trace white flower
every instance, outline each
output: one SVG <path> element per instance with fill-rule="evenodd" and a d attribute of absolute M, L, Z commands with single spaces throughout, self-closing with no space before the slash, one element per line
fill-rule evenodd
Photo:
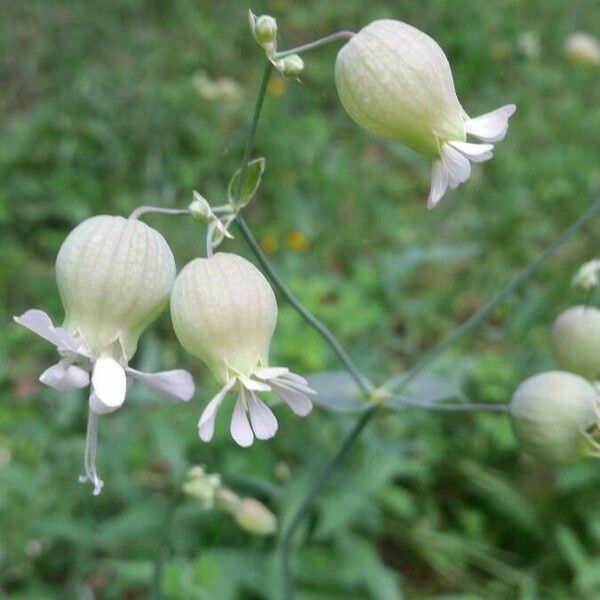
<path fill-rule="evenodd" d="M 443 50 L 431 37 L 411 26 L 395 20 L 378 20 L 363 28 L 338 53 L 335 70 L 336 83 L 341 102 L 351 117 L 359 124 L 376 135 L 397 140 L 433 161 L 432 180 L 428 203 L 430 209 L 439 202 L 448 187 L 454 189 L 469 178 L 471 169 L 470 162 L 482 162 L 492 158 L 493 144 L 505 137 L 508 127 L 508 119 L 516 110 L 515 104 L 510 104 L 478 117 L 470 118 L 462 107 L 456 95 L 451 69 Z M 466 142 L 468 133 L 484 143 Z"/>
<path fill-rule="evenodd" d="M 194 260 L 184 267 L 176 279 L 171 296 L 171 311 L 174 329 L 181 344 L 192 354 L 203 360 L 223 384 L 222 389 L 207 405 L 199 421 L 199 435 L 204 442 L 212 439 L 217 411 L 229 391 L 233 391 L 237 396 L 230 428 L 232 436 L 240 446 L 251 446 L 255 436 L 262 440 L 272 438 L 278 429 L 277 421 L 271 409 L 258 397 L 257 392 L 274 391 L 297 415 L 306 416 L 313 407 L 307 396 L 315 392 L 308 385 L 305 379 L 283 367 L 268 367 L 269 349 L 277 318 L 277 304 L 271 287 L 260 271 L 242 257 L 227 253 L 218 253 L 209 258 Z"/>
<path fill-rule="evenodd" d="M 190 374 L 182 369 L 151 374 L 138 371 L 127 365 L 135 352 L 139 336 L 145 328 L 166 306 L 175 275 L 174 259 L 166 241 L 157 231 L 138 221 L 114 216 L 98 216 L 86 220 L 72 231 L 61 246 L 56 263 L 57 282 L 65 311 L 64 327 L 55 327 L 47 313 L 33 308 L 13 320 L 55 345 L 61 358 L 58 363 L 45 370 L 39 378 L 42 383 L 60 391 L 86 387 L 91 383 L 89 399 L 90 412 L 86 450 L 86 476 L 94 485 L 94 494 L 99 494 L 102 486 L 94 465 L 97 415 L 114 411 L 124 403 L 128 378 L 141 381 L 174 400 L 189 400 L 194 392 L 194 384 Z"/>
<path fill-rule="evenodd" d="M 595 66 L 600 65 L 600 41 L 596 38 L 589 34 L 584 32 L 577 32 L 572 34 L 566 39 L 564 48 L 566 56 L 572 63 L 589 66 Z"/>

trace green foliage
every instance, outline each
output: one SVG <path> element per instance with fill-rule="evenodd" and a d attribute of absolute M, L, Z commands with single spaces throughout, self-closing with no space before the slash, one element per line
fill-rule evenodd
<path fill-rule="evenodd" d="M 186 468 L 199 462 L 222 475 L 232 489 L 265 502 L 284 524 L 358 415 L 332 414 L 318 406 L 311 417 L 301 420 L 278 408 L 278 438 L 242 451 L 229 439 L 224 405 L 213 444 L 204 445 L 197 439 L 196 422 L 215 385 L 208 372 L 176 346 L 167 314 L 143 338 L 134 366 L 147 370 L 186 367 L 193 372 L 200 386 L 189 406 L 171 406 L 135 384 L 124 409 L 100 420 L 99 467 L 107 486 L 98 499 L 77 482 L 84 445 L 86 399 L 80 394 L 61 395 L 38 385 L 36 376 L 55 359 L 52 348 L 10 323 L 11 316 L 39 306 L 60 320 L 61 308 L 53 276 L 53 262 L 60 243 L 75 224 L 93 214 L 127 214 L 141 203 L 186 208 L 194 188 L 207 198 L 226 198 L 229 176 L 237 169 L 264 58 L 247 30 L 246 5 L 236 2 L 109 0 L 97 3 L 36 0 L 4 3 L 0 27 L 0 181 L 0 532 L 0 595 L 27 600 L 76 597 L 149 598 L 158 566 L 165 597 L 175 599 L 277 599 L 276 540 L 252 538 L 223 517 L 179 496 Z M 409 367 L 479 307 L 587 205 L 600 180 L 600 95 L 597 70 L 577 68 L 563 59 L 562 42 L 574 30 L 600 31 L 600 14 L 594 0 L 492 1 L 465 0 L 402 2 L 387 0 L 332 2 L 275 0 L 252 9 L 277 16 L 282 50 L 340 29 L 357 29 L 376 17 L 400 18 L 432 34 L 448 52 L 464 108 L 475 116 L 511 100 L 519 105 L 506 140 L 498 145 L 495 158 L 433 212 L 425 209 L 430 166 L 406 150 L 375 139 L 356 127 L 340 108 L 333 82 L 334 47 L 308 53 L 301 84 L 273 75 L 255 149 L 270 163 L 246 217 L 295 293 L 337 333 L 362 368 L 379 383 Z M 436 413 L 410 409 L 397 414 L 382 411 L 323 492 L 299 536 L 295 560 L 301 600 L 422 598 L 555 600 L 599 597 L 600 469 L 590 461 L 550 471 L 520 455 L 504 415 Z M 570 243 L 473 335 L 435 364 L 432 372 L 476 402 L 506 403 L 520 379 L 551 366 L 548 325 L 566 306 L 583 300 L 568 285 L 579 264 L 597 255 L 598 230 L 595 224 Z M 304 373 L 337 371 L 340 367 L 320 338 L 282 302 L 272 361 Z M 152 215 L 146 220 L 166 235 L 180 266 L 203 251 L 203 229 L 179 218 Z M 348 379 L 337 394 L 324 394 L 322 402 L 359 401 Z M 525 52 L 525 35 L 539 42 L 539 55 Z M 247 253 L 241 239 L 224 243 L 225 250 Z"/>

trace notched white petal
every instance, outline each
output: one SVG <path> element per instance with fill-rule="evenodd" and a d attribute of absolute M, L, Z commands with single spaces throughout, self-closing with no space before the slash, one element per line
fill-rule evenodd
<path fill-rule="evenodd" d="M 508 119 L 516 112 L 516 104 L 509 104 L 473 119 L 466 120 L 465 129 L 467 133 L 476 137 L 485 142 L 495 143 L 501 140 L 505 137 L 508 130 Z"/>
<path fill-rule="evenodd" d="M 242 384 L 247 390 L 260 391 L 270 391 L 271 387 L 267 384 L 248 377 L 241 374 L 237 375 L 239 380 Z"/>
<path fill-rule="evenodd" d="M 63 360 L 45 370 L 39 377 L 40 382 L 59 391 L 65 391 L 82 388 L 88 385 L 90 380 L 89 373 L 85 370 L 75 365 L 70 364 L 68 361 Z"/>
<path fill-rule="evenodd" d="M 277 419 L 269 407 L 250 390 L 246 395 L 248 410 L 253 431 L 256 437 L 261 440 L 266 440 L 271 438 L 276 434 L 278 427 Z"/>
<path fill-rule="evenodd" d="M 54 326 L 49 316 L 44 311 L 37 309 L 30 309 L 21 315 L 13 317 L 14 321 L 24 327 L 53 344 L 59 349 L 68 351 L 79 354 L 87 358 L 91 357 L 89 349 L 83 340 L 75 338 L 62 328 Z"/>
<path fill-rule="evenodd" d="M 448 186 L 449 181 L 447 172 L 441 159 L 437 159 L 433 164 L 432 168 L 431 185 L 427 205 L 429 209 L 434 208 L 444 196 Z"/>
<path fill-rule="evenodd" d="M 211 440 L 214 434 L 214 428 L 216 416 L 219 407 L 224 398 L 234 385 L 236 380 L 232 379 L 215 395 L 207 405 L 202 414 L 198 423 L 199 435 L 204 442 L 207 442 Z"/>
<path fill-rule="evenodd" d="M 246 414 L 246 409 L 245 390 L 242 386 L 235 404 L 230 427 L 231 434 L 235 442 L 242 447 L 248 447 L 252 445 L 254 436 Z"/>
<path fill-rule="evenodd" d="M 92 376 L 92 385 L 97 401 L 106 409 L 102 412 L 109 412 L 118 408 L 123 404 L 126 392 L 126 377 L 124 369 L 117 361 L 108 356 L 104 356 L 97 359 L 94 365 Z"/>
<path fill-rule="evenodd" d="M 483 162 L 493 158 L 493 144 L 484 144 L 455 141 L 449 141 L 448 144 L 460 152 L 464 156 L 473 162 Z"/>
<path fill-rule="evenodd" d="M 260 379 L 267 380 L 282 376 L 289 373 L 289 369 L 285 367 L 263 367 L 255 370 L 254 375 Z"/>
<path fill-rule="evenodd" d="M 137 380 L 160 392 L 170 399 L 178 401 L 188 401 L 193 397 L 195 390 L 195 386 L 194 381 L 190 373 L 184 370 L 173 370 L 155 373 L 146 373 L 127 367 L 126 373 Z"/>
<path fill-rule="evenodd" d="M 460 152 L 446 143 L 442 146 L 441 153 L 441 159 L 448 177 L 448 184 L 451 189 L 456 189 L 460 184 L 465 182 L 470 177 L 471 169 L 469 160 Z"/>
<path fill-rule="evenodd" d="M 273 382 L 272 384 L 273 390 L 277 396 L 283 400 L 295 414 L 302 417 L 306 416 L 311 412 L 313 407 L 312 403 L 305 394 L 291 387 L 280 382 Z"/>

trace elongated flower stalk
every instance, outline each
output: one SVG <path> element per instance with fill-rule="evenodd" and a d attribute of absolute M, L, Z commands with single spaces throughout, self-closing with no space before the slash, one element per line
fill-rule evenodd
<path fill-rule="evenodd" d="M 313 407 L 307 395 L 315 393 L 308 385 L 305 379 L 283 367 L 270 367 L 268 363 L 269 349 L 277 318 L 277 305 L 273 291 L 265 277 L 247 260 L 234 254 L 216 253 L 212 257 L 194 260 L 184 267 L 176 279 L 171 296 L 171 313 L 175 332 L 182 346 L 192 354 L 204 361 L 223 385 L 220 391 L 207 405 L 199 421 L 199 435 L 204 442 L 212 439 L 217 411 L 230 390 L 237 396 L 230 428 L 232 437 L 241 446 L 251 446 L 255 437 L 264 441 L 274 436 L 279 425 L 271 409 L 258 397 L 257 393 L 272 391 L 299 416 L 306 416 Z"/>
<path fill-rule="evenodd" d="M 361 126 L 379 136 L 396 140 L 432 160 L 433 164 L 431 187 L 428 202 L 430 209 L 438 204 L 449 186 L 452 190 L 468 179 L 471 171 L 470 162 L 482 162 L 492 158 L 493 144 L 504 138 L 507 132 L 509 118 L 516 110 L 515 104 L 510 104 L 475 118 L 470 118 L 458 100 L 449 63 L 441 47 L 428 35 L 405 23 L 393 20 L 379 20 L 369 24 L 348 41 L 338 53 L 335 70 L 335 78 L 340 99 L 347 112 Z M 482 143 L 467 142 L 467 135 L 471 135 Z"/>
<path fill-rule="evenodd" d="M 151 374 L 138 371 L 127 365 L 136 351 L 138 339 L 142 332 L 166 307 L 175 275 L 175 263 L 171 251 L 163 237 L 156 231 L 140 221 L 114 216 L 97 216 L 86 220 L 72 231 L 61 246 L 56 262 L 57 281 L 65 313 L 63 327 L 55 327 L 47 313 L 32 308 L 14 320 L 55 345 L 61 357 L 58 363 L 45 370 L 39 378 L 42 383 L 60 391 L 86 387 L 90 384 L 88 429 L 85 459 L 85 476 L 81 479 L 92 481 L 95 496 L 100 493 L 103 483 L 97 473 L 95 464 L 97 415 L 114 411 L 124 404 L 128 380 L 137 379 L 175 400 L 189 401 L 194 392 L 194 384 L 190 374 L 182 369 Z"/>

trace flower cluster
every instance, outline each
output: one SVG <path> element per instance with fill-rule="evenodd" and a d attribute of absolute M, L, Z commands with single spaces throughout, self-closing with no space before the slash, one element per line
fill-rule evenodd
<path fill-rule="evenodd" d="M 515 392 L 511 401 L 510 410 L 515 433 L 527 453 L 545 462 L 558 463 L 576 460 L 585 456 L 600 456 L 600 395 L 596 385 L 600 377 L 600 310 L 589 305 L 578 305 L 565 310 L 555 319 L 551 332 L 553 353 L 556 363 L 562 370 L 539 374 L 523 382 Z M 598 285 L 597 277 L 598 261 L 590 261 L 581 268 L 573 280 L 573 285 L 589 292 Z"/>
<path fill-rule="evenodd" d="M 256 191 L 264 168 L 264 158 L 249 162 L 230 181 L 229 204 L 213 208 L 197 191 L 188 210 L 139 208 L 127 219 L 116 216 L 97 216 L 84 221 L 70 233 L 61 246 L 56 263 L 56 277 L 65 315 L 63 326 L 55 327 L 47 313 L 33 308 L 14 320 L 55 345 L 61 359 L 42 373 L 39 381 L 59 391 L 89 387 L 89 412 L 84 479 L 93 482 L 95 495 L 103 488 L 95 466 L 98 416 L 113 411 L 124 405 L 128 385 L 136 379 L 174 400 L 189 401 L 195 390 L 191 375 L 182 369 L 146 374 L 129 366 L 141 334 L 169 303 L 174 331 L 183 348 L 206 364 L 222 387 L 205 407 L 198 424 L 199 437 L 206 442 L 213 438 L 218 410 L 230 391 L 235 397 L 230 428 L 233 439 L 243 447 L 274 436 L 279 426 L 271 407 L 259 395 L 270 392 L 300 417 L 311 413 L 313 391 L 305 379 L 284 366 L 270 366 L 269 352 L 278 312 L 275 295 L 264 275 L 247 260 L 232 253 L 213 253 L 214 247 L 231 235 L 227 228 Z M 515 105 L 509 104 L 477 118 L 469 118 L 457 98 L 450 67 L 442 49 L 430 37 L 403 22 L 380 19 L 355 34 L 343 32 L 322 40 L 351 36 L 336 58 L 335 80 L 343 106 L 355 121 L 375 134 L 397 140 L 434 161 L 429 207 L 437 205 L 448 187 L 454 188 L 469 178 L 472 163 L 491 159 L 494 143 L 504 138 Z M 176 214 L 185 213 L 208 224 L 207 257 L 193 260 L 177 274 L 172 252 L 161 234 L 136 219 L 149 209 Z M 319 41 L 284 52 L 277 52 L 278 23 L 270 16 L 249 14 L 251 33 L 275 68 L 287 77 L 298 77 L 305 65 L 296 53 L 318 45 Z M 197 471 L 187 490 L 211 502 L 220 482 Z M 257 508 L 252 502 L 239 501 L 240 523 L 254 518 Z M 468 135 L 480 140 L 477 144 L 466 140 Z"/>

